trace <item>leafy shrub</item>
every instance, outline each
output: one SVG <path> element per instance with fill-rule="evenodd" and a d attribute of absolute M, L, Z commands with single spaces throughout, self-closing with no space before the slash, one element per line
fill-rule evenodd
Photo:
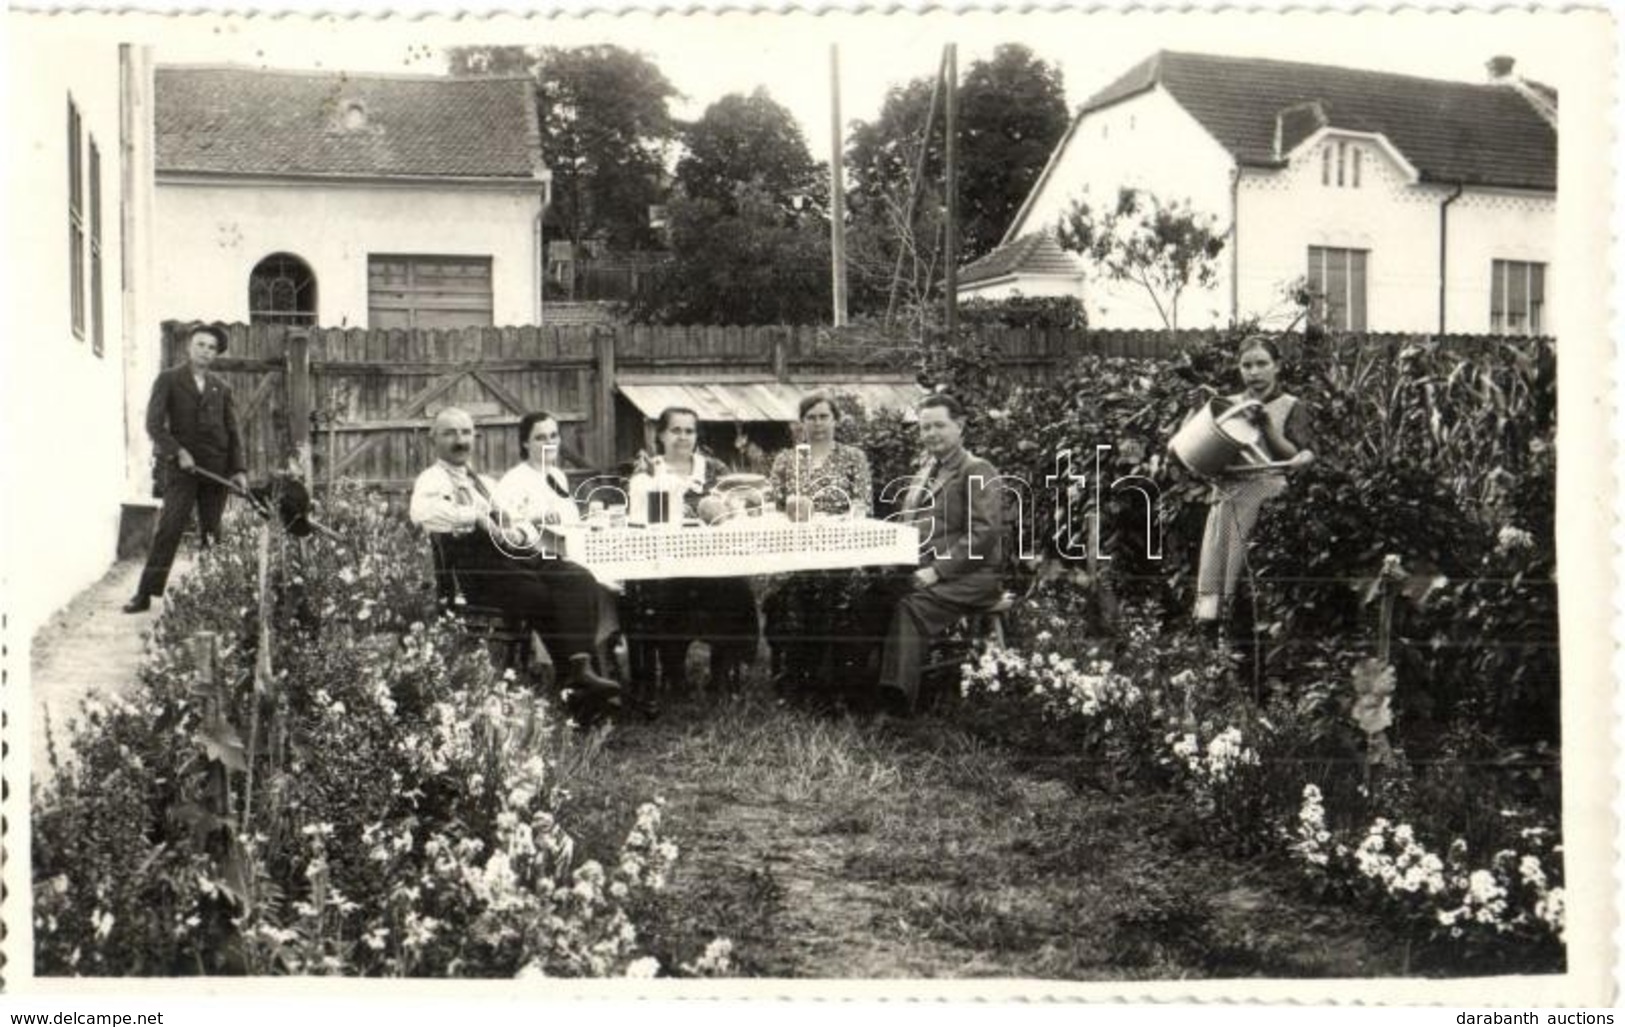
<path fill-rule="evenodd" d="M 1472 718 L 1512 741 L 1556 741 L 1558 730 L 1555 561 L 1555 372 L 1550 342 L 1416 343 L 1401 348 L 1354 339 L 1324 338 L 1312 343 L 1286 339 L 1282 384 L 1309 404 L 1318 438 L 1318 461 L 1295 476 L 1288 495 L 1264 507 L 1250 553 L 1259 636 L 1269 647 L 1271 677 L 1300 677 L 1293 664 L 1327 641 L 1371 638 L 1375 617 L 1362 598 L 1387 555 L 1399 555 L 1419 583 L 1394 615 L 1392 631 L 1407 721 L 1429 737 L 1458 716 Z M 1233 351 L 1243 326 L 1164 359 L 1082 357 L 1039 381 L 1020 381 L 1001 358 L 994 337 L 968 333 L 953 347 L 939 340 L 923 354 L 922 381 L 960 397 L 968 408 L 967 444 L 1006 475 L 1029 485 L 1020 519 L 1012 519 L 1009 551 L 1024 555 L 1023 570 L 1046 582 L 1068 582 L 1088 598 L 1077 610 L 1096 632 L 1115 632 L 1121 606 L 1155 601 L 1168 625 L 1187 621 L 1210 490 L 1166 457 L 1165 445 L 1208 392 L 1238 390 Z M 907 473 L 917 446 L 908 425 L 896 418 L 849 420 L 849 438 L 868 449 L 878 482 Z"/>
<path fill-rule="evenodd" d="M 405 975 L 601 975 L 649 971 L 630 910 L 662 887 L 678 851 L 663 833 L 659 805 L 645 804 L 618 852 L 579 853 L 560 819 L 553 760 L 561 739 L 549 704 L 509 673 L 499 675 L 454 618 L 424 619 L 426 548 L 380 501 L 348 488 L 317 512 L 344 540 L 272 541 L 269 652 L 260 653 L 256 530 L 247 519 L 229 519 L 222 540 L 173 588 L 131 695 L 90 701 L 53 753 L 54 777 L 34 790 L 34 873 L 36 967 L 47 974 L 322 973 Z M 218 663 L 212 680 L 195 672 L 194 639 L 206 632 L 218 641 Z"/>
<path fill-rule="evenodd" d="M 1082 301 L 1076 296 L 1024 296 L 1018 294 L 1004 299 L 977 298 L 959 301 L 957 312 L 960 323 L 968 327 L 989 326 L 1023 329 L 1029 328 L 1075 330 L 1087 328 L 1087 315 Z"/>
<path fill-rule="evenodd" d="M 1398 554 L 1419 582 L 1396 613 L 1393 628 L 1401 679 L 1420 686 L 1401 690 L 1413 703 L 1410 712 L 1440 723 L 1465 715 L 1510 738 L 1556 740 L 1558 667 L 1555 571 L 1555 375 L 1549 342 L 1490 343 L 1474 351 L 1424 342 L 1395 352 L 1333 340 L 1305 352 L 1287 380 L 1315 411 L 1321 458 L 1295 481 L 1289 499 L 1266 505 L 1254 537 L 1253 561 L 1267 608 L 1264 627 L 1284 639 L 1347 634 L 1371 623 L 1359 593 L 1387 554 Z"/>

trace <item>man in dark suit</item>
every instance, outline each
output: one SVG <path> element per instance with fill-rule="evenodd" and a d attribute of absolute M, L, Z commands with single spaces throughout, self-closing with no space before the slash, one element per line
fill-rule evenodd
<path fill-rule="evenodd" d="M 154 384 L 146 414 L 146 427 L 158 457 L 155 473 L 162 477 L 163 505 L 155 537 L 135 595 L 123 608 L 127 614 L 148 611 L 153 597 L 162 595 L 181 538 L 196 509 L 202 543 L 209 546 L 218 535 L 227 494 L 226 487 L 193 473 L 198 468 L 228 478 L 246 488 L 246 472 L 232 394 L 225 381 L 207 369 L 227 346 L 227 334 L 218 326 L 197 324 L 187 334 L 187 362 L 159 373 Z"/>
<path fill-rule="evenodd" d="M 882 710 L 904 714 L 911 711 L 917 698 L 921 669 L 931 641 L 964 615 L 993 607 L 1002 596 L 1002 509 L 996 471 L 990 463 L 968 452 L 963 445 L 964 409 L 953 397 L 934 393 L 917 406 L 919 431 L 928 459 L 921 471 L 912 479 L 903 499 L 901 519 L 918 527 L 922 540 L 920 565 L 901 586 L 893 608 L 882 652 L 878 700 Z"/>

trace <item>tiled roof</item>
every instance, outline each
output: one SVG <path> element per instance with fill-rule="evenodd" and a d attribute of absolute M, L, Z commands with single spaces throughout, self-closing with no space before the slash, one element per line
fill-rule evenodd
<path fill-rule="evenodd" d="M 964 267 L 959 273 L 958 284 L 964 286 L 1016 274 L 1061 275 L 1077 275 L 1083 272 L 1084 264 L 1078 256 L 1063 249 L 1053 235 L 1047 232 L 1034 232 L 1003 244 Z"/>
<path fill-rule="evenodd" d="M 348 177 L 469 177 L 531 179 L 543 168 L 531 81 L 525 78 L 458 78 L 273 71 L 234 67 L 171 67 L 156 69 L 156 167 L 161 172 L 310 175 Z"/>
<path fill-rule="evenodd" d="M 1557 139 L 1554 129 L 1512 84 L 1474 84 L 1314 64 L 1161 51 L 1140 63 L 1086 102 L 1079 117 L 1160 84 L 1241 164 L 1276 166 L 1275 137 L 1277 114 L 1288 107 L 1317 103 L 1332 127 L 1383 134 L 1419 172 L 1424 181 L 1551 190 L 1556 188 Z M 1557 95 L 1549 87 L 1528 83 L 1548 95 L 1554 107 Z"/>

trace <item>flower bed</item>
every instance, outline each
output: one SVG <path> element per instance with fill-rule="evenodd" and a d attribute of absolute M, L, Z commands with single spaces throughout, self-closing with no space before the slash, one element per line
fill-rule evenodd
<path fill-rule="evenodd" d="M 34 792 L 33 866 L 36 969 L 40 974 L 313 973 L 426 976 L 605 975 L 717 971 L 727 965 L 725 945 L 687 967 L 654 967 L 641 948 L 633 910 L 664 885 L 678 851 L 664 832 L 659 801 L 643 804 L 617 852 L 580 853 L 560 816 L 565 800 L 553 765 L 570 743 L 547 702 L 511 673 L 498 673 L 456 620 L 425 617 L 427 558 L 421 541 L 375 499 L 347 487 L 318 512 L 344 541 L 271 539 L 267 615 L 271 645 L 262 653 L 258 522 L 231 518 L 222 539 L 171 591 L 134 689 L 126 696 L 94 699 L 53 744 L 54 777 Z M 196 669 L 212 635 L 215 660 L 210 676 Z"/>

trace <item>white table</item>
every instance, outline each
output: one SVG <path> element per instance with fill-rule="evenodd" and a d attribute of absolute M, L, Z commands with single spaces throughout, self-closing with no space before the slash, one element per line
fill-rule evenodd
<path fill-rule="evenodd" d="M 914 525 L 869 519 L 817 519 L 805 522 L 745 516 L 715 526 L 609 527 L 595 529 L 586 525 L 550 526 L 543 530 L 558 555 L 584 567 L 602 582 L 697 577 L 729 577 L 885 565 L 916 566 L 919 555 L 919 531 Z"/>

